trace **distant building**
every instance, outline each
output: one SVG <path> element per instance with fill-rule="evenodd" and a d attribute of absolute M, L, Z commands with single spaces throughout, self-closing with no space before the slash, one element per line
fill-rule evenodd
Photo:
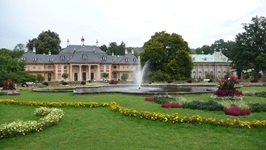
<path fill-rule="evenodd" d="M 62 50 L 58 55 L 52 55 L 49 51 L 49 54 L 36 54 L 36 49 L 26 51 L 20 59 L 21 60 L 25 60 L 27 63 L 25 70 L 30 74 L 37 76 L 38 73 L 45 77 L 45 81 L 59 81 L 63 80 L 62 75 L 63 73 L 67 73 L 69 76 L 65 81 L 89 81 L 87 80 L 101 81 L 103 80 L 102 73 L 108 73 L 108 80 L 120 80 L 123 73 L 127 73 L 129 76 L 128 80 L 134 80 L 134 71 L 140 67 L 140 61 L 134 54 L 133 50 L 130 54 L 125 49 L 125 55 L 117 56 L 113 55 L 108 55 L 97 46 L 99 42 L 96 42 L 96 45 L 85 45 L 83 36 L 81 40 L 81 45 L 69 45 L 69 39 L 67 42 L 67 47 Z"/>
<path fill-rule="evenodd" d="M 231 66 L 231 63 L 225 55 L 223 55 L 221 51 L 217 52 L 216 51 L 212 54 L 206 54 L 208 55 L 202 54 L 191 54 L 192 60 L 194 64 L 194 67 L 192 71 L 191 76 L 194 79 L 206 79 L 206 75 L 208 74 L 213 75 L 214 78 L 219 78 L 223 77 L 227 74 L 235 74 L 235 73 Z"/>

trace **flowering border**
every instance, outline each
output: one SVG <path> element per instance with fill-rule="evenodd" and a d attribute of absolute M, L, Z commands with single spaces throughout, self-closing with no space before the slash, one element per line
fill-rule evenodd
<path fill-rule="evenodd" d="M 137 117 L 143 119 L 154 120 L 158 120 L 164 122 L 180 123 L 184 123 L 203 124 L 203 123 L 217 126 L 236 127 L 245 127 L 249 128 L 258 127 L 266 127 L 266 120 L 241 121 L 240 119 L 221 119 L 203 117 L 198 115 L 188 116 L 190 115 L 183 116 L 179 116 L 177 113 L 173 114 L 165 114 L 156 112 L 140 111 L 135 110 L 126 108 L 119 105 L 114 102 L 104 102 L 100 103 L 96 102 L 37 102 L 23 101 L 19 101 L 4 99 L 0 99 L 0 103 L 13 104 L 25 105 L 40 106 L 45 106 L 62 107 L 66 106 L 75 107 L 109 107 L 111 110 L 116 111 L 124 115 L 128 116 Z"/>
<path fill-rule="evenodd" d="M 47 128 L 54 125 L 58 123 L 61 118 L 62 118 L 64 114 L 63 110 L 56 108 L 52 108 L 40 107 L 35 110 L 34 114 L 38 116 L 45 116 L 37 121 L 20 121 L 20 120 L 12 122 L 8 124 L 7 123 L 0 125 L 0 138 L 15 137 L 13 136 L 21 135 L 25 135 L 32 132 L 39 132 L 46 128 Z"/>

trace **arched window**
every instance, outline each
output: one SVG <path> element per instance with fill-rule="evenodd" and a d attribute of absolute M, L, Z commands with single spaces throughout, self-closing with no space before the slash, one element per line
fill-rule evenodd
<path fill-rule="evenodd" d="M 128 58 L 125 58 L 125 61 L 128 62 Z"/>
<path fill-rule="evenodd" d="M 61 60 L 64 60 L 65 58 L 64 54 L 63 56 L 62 54 L 60 57 Z"/>
<path fill-rule="evenodd" d="M 34 56 L 33 61 L 36 62 L 37 60 L 36 56 L 35 58 Z"/>
<path fill-rule="evenodd" d="M 102 60 L 105 61 L 106 60 L 106 56 L 102 56 Z"/>
<path fill-rule="evenodd" d="M 84 59 L 84 60 L 88 58 L 88 56 L 86 55 L 82 55 L 82 59 Z"/>
<path fill-rule="evenodd" d="M 49 58 L 48 61 L 51 62 L 54 60 L 51 58 Z"/>
<path fill-rule="evenodd" d="M 28 59 L 24 57 L 21 59 L 25 61 Z"/>
<path fill-rule="evenodd" d="M 136 58 L 134 58 L 133 61 L 136 62 Z"/>

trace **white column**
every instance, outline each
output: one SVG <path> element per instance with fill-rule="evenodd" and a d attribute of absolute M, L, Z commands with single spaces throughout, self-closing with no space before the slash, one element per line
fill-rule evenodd
<path fill-rule="evenodd" d="M 88 80 L 91 80 L 91 65 L 88 65 Z"/>
<path fill-rule="evenodd" d="M 100 65 L 97 65 L 97 80 L 100 80 Z"/>
<path fill-rule="evenodd" d="M 79 65 L 79 70 L 78 81 L 82 81 L 82 76 L 81 69 L 81 65 Z"/>
<path fill-rule="evenodd" d="M 72 81 L 73 81 L 72 76 L 72 64 L 70 64 L 69 69 L 69 80 Z"/>

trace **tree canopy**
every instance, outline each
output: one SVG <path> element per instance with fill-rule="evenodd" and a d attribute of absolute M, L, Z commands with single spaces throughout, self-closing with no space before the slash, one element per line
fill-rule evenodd
<path fill-rule="evenodd" d="M 251 69 L 253 71 L 254 77 L 256 77 L 260 71 L 266 72 L 266 21 L 265 17 L 260 17 L 256 16 L 251 19 L 251 23 L 243 23 L 243 27 L 245 31 L 236 35 L 235 42 L 236 42 L 235 46 L 230 52 L 230 58 L 232 61 L 234 67 L 237 71 L 240 75 L 242 71 Z"/>
<path fill-rule="evenodd" d="M 124 55 L 125 53 L 126 48 L 126 44 L 122 41 L 119 46 L 116 42 L 113 42 L 109 43 L 108 47 L 105 45 L 103 45 L 99 48 L 101 49 L 107 53 L 109 55 L 111 55 L 113 53 L 115 55 Z M 129 51 L 131 50 L 129 49 L 128 49 Z"/>
<path fill-rule="evenodd" d="M 48 30 L 49 31 L 44 31 L 38 35 L 38 37 L 28 41 L 27 48 L 31 50 L 32 50 L 34 46 L 36 48 L 36 52 L 37 54 L 41 54 L 46 53 L 47 55 L 50 51 L 53 54 L 58 54 L 60 52 L 61 48 L 60 44 L 61 42 L 61 41 L 58 34 L 52 31 Z"/>
<path fill-rule="evenodd" d="M 26 64 L 26 62 L 24 61 L 19 62 L 18 60 L 20 56 L 18 58 L 18 54 L 17 56 L 16 51 L 12 51 L 7 49 L 0 49 L 0 85 L 2 85 L 4 79 L 10 78 L 12 80 L 16 83 L 24 82 L 29 81 L 33 81 L 35 80 L 34 76 L 30 75 L 27 72 L 26 73 L 24 68 Z"/>
<path fill-rule="evenodd" d="M 152 72 L 147 74 L 152 78 L 156 80 L 167 79 L 166 77 L 172 77 L 172 79 L 180 79 L 189 78 L 190 76 L 193 65 L 188 59 L 184 59 L 190 57 L 189 55 L 190 49 L 187 42 L 183 39 L 181 35 L 175 33 L 169 34 L 164 31 L 160 32 L 156 32 L 153 36 L 152 35 L 150 40 L 144 43 L 144 51 L 140 54 L 141 58 L 141 62 L 144 66 L 145 62 L 149 61 L 149 71 Z M 176 75 L 177 71 L 181 70 L 182 66 L 178 64 L 181 61 L 185 61 L 182 63 L 188 63 L 186 64 L 190 65 L 186 71 L 188 73 L 177 74 Z M 189 74 L 189 76 L 186 75 Z"/>

